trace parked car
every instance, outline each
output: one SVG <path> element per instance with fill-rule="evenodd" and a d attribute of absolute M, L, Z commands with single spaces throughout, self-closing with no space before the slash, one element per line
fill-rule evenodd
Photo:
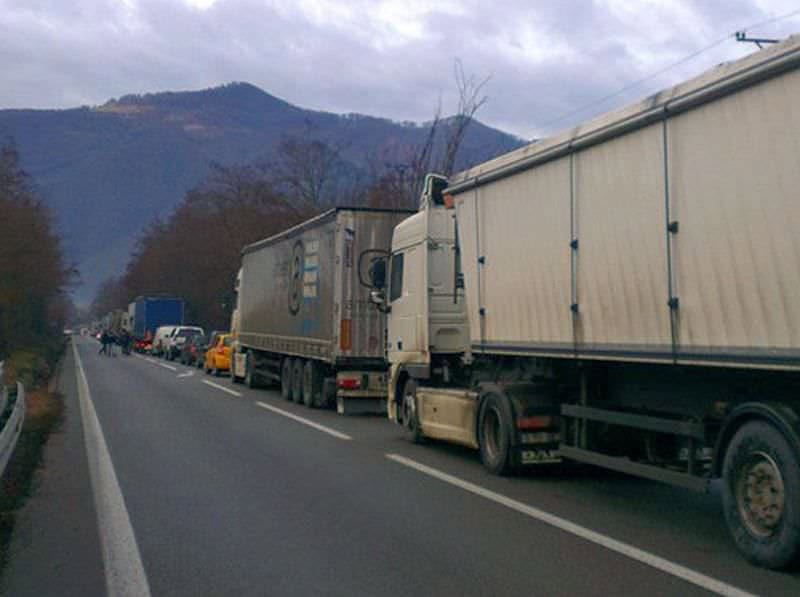
<path fill-rule="evenodd" d="M 181 349 L 179 359 L 182 364 L 189 366 L 193 366 L 201 362 L 204 357 L 207 344 L 207 337 L 203 334 L 196 334 L 198 335 L 191 336 L 183 345 Z"/>
<path fill-rule="evenodd" d="M 210 343 L 205 355 L 204 367 L 204 371 L 217 376 L 224 372 L 229 372 L 231 364 L 231 355 L 232 335 L 228 333 L 224 333 L 216 336 L 214 343 Z"/>
<path fill-rule="evenodd" d="M 152 355 L 157 356 L 164 354 L 167 344 L 166 344 L 170 334 L 174 331 L 177 326 L 167 325 L 169 326 L 161 326 L 157 328 L 150 351 Z"/>
<path fill-rule="evenodd" d="M 213 330 L 206 338 L 206 342 L 202 352 L 199 356 L 199 360 L 196 364 L 199 369 L 204 369 L 205 365 L 206 352 L 215 345 L 219 336 L 225 334 L 230 333 L 224 330 Z"/>
<path fill-rule="evenodd" d="M 193 326 L 176 326 L 165 342 L 165 358 L 168 360 L 174 360 L 178 357 L 183 346 L 191 337 L 198 335 L 204 335 L 204 331 L 201 327 Z"/>

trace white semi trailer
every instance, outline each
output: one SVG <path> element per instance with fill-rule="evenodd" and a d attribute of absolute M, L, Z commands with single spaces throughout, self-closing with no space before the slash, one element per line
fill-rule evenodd
<path fill-rule="evenodd" d="M 522 464 L 555 463 L 568 458 L 705 492 L 714 478 L 722 481 L 725 517 L 733 540 L 747 558 L 765 567 L 784 568 L 798 561 L 800 547 L 800 38 L 795 37 L 557 136 L 530 145 L 446 179 L 429 175 L 419 212 L 395 227 L 388 266 L 374 266 L 372 300 L 388 314 L 389 414 L 413 439 L 438 438 L 477 448 L 487 469 L 503 474 Z"/>

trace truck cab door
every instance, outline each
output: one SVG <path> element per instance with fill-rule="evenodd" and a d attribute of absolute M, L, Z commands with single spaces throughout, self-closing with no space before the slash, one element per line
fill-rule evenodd
<path fill-rule="evenodd" d="M 422 297 L 420 281 L 424 281 L 423 251 L 420 246 L 413 246 L 392 254 L 390 265 L 390 280 L 387 300 L 391 310 L 388 318 L 387 333 L 387 350 L 391 362 L 419 361 L 414 356 L 424 350 L 422 333 L 419 327 L 423 311 L 421 301 Z"/>

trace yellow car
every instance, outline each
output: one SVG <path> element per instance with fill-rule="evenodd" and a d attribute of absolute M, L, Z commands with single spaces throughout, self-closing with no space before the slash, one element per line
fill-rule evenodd
<path fill-rule="evenodd" d="M 232 338 L 231 334 L 221 334 L 216 336 L 212 345 L 207 348 L 204 361 L 204 371 L 218 377 L 222 372 L 229 372 L 231 367 L 231 350 Z"/>

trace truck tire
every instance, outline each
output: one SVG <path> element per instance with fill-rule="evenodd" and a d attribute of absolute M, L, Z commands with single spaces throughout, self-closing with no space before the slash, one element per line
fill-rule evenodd
<path fill-rule="evenodd" d="M 309 408 L 314 408 L 319 406 L 321 402 L 322 382 L 322 378 L 320 374 L 318 363 L 313 360 L 307 360 L 304 366 L 303 374 L 302 397 L 303 404 Z"/>
<path fill-rule="evenodd" d="M 478 438 L 481 460 L 485 468 L 494 475 L 509 475 L 515 471 L 514 452 L 511 439 L 513 431 L 513 416 L 507 399 L 496 394 L 488 394 L 483 400 L 480 408 L 478 420 Z"/>
<path fill-rule="evenodd" d="M 243 382 L 243 378 L 239 377 L 236 374 L 235 359 L 236 354 L 232 354 L 230 362 L 230 379 L 233 384 L 239 384 Z"/>
<path fill-rule="evenodd" d="M 287 357 L 283 360 L 281 368 L 281 394 L 284 399 L 290 401 L 292 400 L 292 359 Z"/>
<path fill-rule="evenodd" d="M 771 424 L 761 421 L 753 421 L 742 426 L 733 437 L 726 451 L 723 466 L 723 506 L 728 529 L 738 549 L 753 563 L 771 569 L 785 569 L 800 561 L 800 465 L 797 455 L 782 433 Z"/>
<path fill-rule="evenodd" d="M 415 444 L 423 443 L 425 439 L 421 428 L 418 411 L 417 388 L 416 380 L 410 379 L 404 385 L 401 397 L 401 402 L 399 406 L 400 414 L 400 421 L 406 437 Z"/>
<path fill-rule="evenodd" d="M 254 359 L 252 352 L 248 352 L 246 355 L 245 366 L 245 376 L 243 380 L 244 385 L 253 390 L 259 386 L 259 380 L 258 375 L 255 370 Z"/>
<path fill-rule="evenodd" d="M 297 358 L 293 359 L 292 368 L 292 399 L 298 404 L 303 404 L 303 385 L 304 363 L 304 359 Z"/>

